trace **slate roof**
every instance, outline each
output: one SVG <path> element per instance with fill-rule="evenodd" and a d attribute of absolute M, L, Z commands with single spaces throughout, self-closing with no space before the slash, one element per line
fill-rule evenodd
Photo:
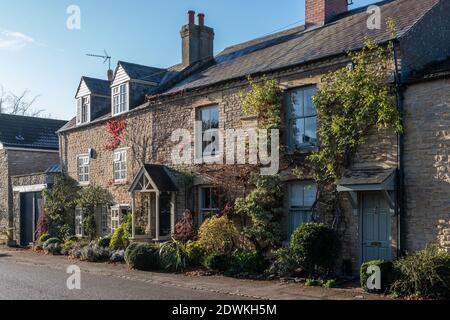
<path fill-rule="evenodd" d="M 0 142 L 5 147 L 9 147 L 33 149 L 58 150 L 59 146 L 58 137 L 56 133 L 59 129 L 67 123 L 66 121 L 13 115 L 5 114 L 0 114 Z"/>
<path fill-rule="evenodd" d="M 321 27 L 311 28 L 298 27 L 231 47 L 226 49 L 216 56 L 214 65 L 201 72 L 196 73 L 173 87 L 167 93 L 193 89 L 254 74 L 263 73 L 294 66 L 343 54 L 349 51 L 361 49 L 364 44 L 365 38 L 369 37 L 377 43 L 385 43 L 393 38 L 384 24 L 380 30 L 368 30 L 367 25 L 367 7 L 362 7 L 337 16 L 334 20 Z M 417 21 L 439 2 L 439 0 L 390 0 L 377 3 L 381 10 L 382 17 L 392 17 L 396 24 L 396 38 L 400 38 L 411 29 Z"/>
<path fill-rule="evenodd" d="M 168 70 L 164 69 L 146 66 L 127 62 L 119 61 L 118 64 L 120 64 L 131 79 L 138 80 L 161 83 L 164 78 L 168 72 Z"/>
<path fill-rule="evenodd" d="M 396 169 L 391 169 L 393 168 L 388 169 L 377 167 L 372 168 L 356 169 L 346 171 L 341 179 L 338 184 L 342 186 L 356 185 L 379 184 L 383 183 L 395 173 Z"/>
<path fill-rule="evenodd" d="M 145 164 L 141 170 L 135 178 L 128 192 L 133 192 L 133 186 L 138 178 L 144 169 L 147 174 L 148 174 L 157 187 L 158 191 L 163 192 L 177 192 L 178 189 L 169 174 L 168 175 L 167 167 L 162 165 L 149 164 Z"/>
<path fill-rule="evenodd" d="M 111 94 L 110 84 L 109 81 L 105 80 L 87 77 L 83 76 L 82 79 L 86 84 L 86 85 L 91 92 L 92 94 L 96 94 L 101 95 L 110 96 Z"/>
<path fill-rule="evenodd" d="M 426 66 L 421 70 L 414 71 L 411 73 L 409 81 L 412 82 L 417 82 L 417 81 L 433 79 L 445 77 L 450 77 L 450 56 L 448 58 L 442 61 L 437 61 L 430 64 Z"/>

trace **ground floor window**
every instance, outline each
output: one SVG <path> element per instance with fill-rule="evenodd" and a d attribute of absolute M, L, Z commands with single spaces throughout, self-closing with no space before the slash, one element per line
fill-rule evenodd
<path fill-rule="evenodd" d="M 81 208 L 76 208 L 75 211 L 75 235 L 78 237 L 83 237 L 84 234 L 83 229 L 83 212 Z"/>
<path fill-rule="evenodd" d="M 111 208 L 111 233 L 114 233 L 115 230 L 119 228 L 119 227 L 122 222 L 123 217 L 127 215 L 128 211 L 128 206 L 115 206 Z"/>
<path fill-rule="evenodd" d="M 306 223 L 311 222 L 312 218 L 312 208 L 316 200 L 317 192 L 317 187 L 316 183 L 312 182 L 306 182 L 302 181 L 289 184 L 289 222 L 288 224 L 289 228 L 288 232 L 289 238 L 295 230 L 303 224 Z"/>
<path fill-rule="evenodd" d="M 101 224 L 100 222 L 102 235 L 104 235 L 108 234 L 108 209 L 106 206 L 102 206 L 101 209 L 100 216 Z"/>
<path fill-rule="evenodd" d="M 219 204 L 218 189 L 210 186 L 206 186 L 204 187 L 200 187 L 199 197 L 200 199 L 200 213 L 199 222 L 200 224 L 205 220 L 210 217 L 219 213 Z"/>

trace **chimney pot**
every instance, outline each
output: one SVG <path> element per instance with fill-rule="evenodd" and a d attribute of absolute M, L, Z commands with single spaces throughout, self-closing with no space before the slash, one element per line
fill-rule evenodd
<path fill-rule="evenodd" d="M 199 13 L 198 16 L 198 20 L 199 26 L 204 26 L 205 18 L 205 14 L 201 13 Z"/>
<path fill-rule="evenodd" d="M 189 11 L 188 12 L 188 17 L 189 25 L 194 25 L 195 23 L 195 11 L 191 10 Z"/>

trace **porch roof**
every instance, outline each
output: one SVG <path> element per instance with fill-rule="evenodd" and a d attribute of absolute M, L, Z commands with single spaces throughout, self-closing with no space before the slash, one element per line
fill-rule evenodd
<path fill-rule="evenodd" d="M 390 191 L 395 190 L 395 178 L 396 168 L 384 168 L 376 167 L 374 168 L 354 169 L 346 171 L 341 179 L 338 184 L 338 191 L 341 192 L 368 191 Z"/>
<path fill-rule="evenodd" d="M 143 191 L 139 189 L 141 180 L 144 177 L 149 180 L 151 186 L 157 190 L 154 191 L 167 192 L 177 192 L 178 189 L 169 174 L 167 166 L 150 164 L 145 164 L 141 169 L 134 179 L 129 189 L 129 192 Z"/>

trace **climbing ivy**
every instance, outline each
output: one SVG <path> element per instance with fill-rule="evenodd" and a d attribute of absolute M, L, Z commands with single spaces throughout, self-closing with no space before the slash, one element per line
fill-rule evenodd
<path fill-rule="evenodd" d="M 320 141 L 320 150 L 312 154 L 309 158 L 315 168 L 316 181 L 335 183 L 341 176 L 343 169 L 348 166 L 356 151 L 357 147 L 362 144 L 369 133 L 372 129 L 392 128 L 397 132 L 402 132 L 401 117 L 397 109 L 395 101 L 395 89 L 389 82 L 393 68 L 393 42 L 385 46 L 376 44 L 370 40 L 366 40 L 365 46 L 361 51 L 349 53 L 352 63 L 352 67 L 342 68 L 323 77 L 321 86 L 313 99 L 317 110 L 319 122 L 318 134 Z M 388 27 L 393 28 L 392 22 L 388 22 Z"/>
<path fill-rule="evenodd" d="M 83 214 L 83 219 L 82 223 L 84 232 L 86 236 L 93 239 L 96 235 L 95 213 L 98 208 L 102 206 L 106 206 L 112 204 L 112 196 L 107 190 L 97 186 L 90 185 L 80 190 L 77 195 L 76 203 L 78 207 L 82 208 Z"/>
<path fill-rule="evenodd" d="M 279 129 L 281 122 L 282 98 L 282 92 L 276 80 L 270 80 L 264 77 L 261 83 L 254 82 L 252 78 L 248 76 L 248 81 L 252 90 L 245 92 L 241 92 L 240 95 L 242 102 L 243 111 L 246 116 L 257 116 L 258 120 L 258 127 L 261 129 Z"/>

